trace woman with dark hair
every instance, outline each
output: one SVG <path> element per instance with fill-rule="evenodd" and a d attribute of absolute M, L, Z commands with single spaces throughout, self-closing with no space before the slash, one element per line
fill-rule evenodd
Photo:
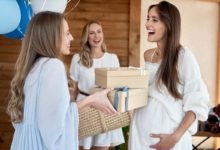
<path fill-rule="evenodd" d="M 112 53 L 108 53 L 106 45 L 104 41 L 104 37 L 102 25 L 97 21 L 89 21 L 84 27 L 82 33 L 81 41 L 81 45 L 79 53 L 73 56 L 70 68 L 70 76 L 77 84 L 78 89 L 79 93 L 77 96 L 77 101 L 78 101 L 86 97 L 86 93 L 88 93 L 91 88 L 95 87 L 95 68 L 110 67 L 119 67 L 119 61 L 117 55 Z M 111 131 L 93 136 L 88 137 L 79 141 L 79 145 L 80 145 L 82 149 L 103 150 L 108 150 L 109 147 L 118 145 L 124 143 L 124 139 L 121 127 L 120 129 L 116 129 Z"/>
<path fill-rule="evenodd" d="M 7 110 L 13 124 L 15 131 L 11 147 L 11 150 L 78 150 L 78 109 L 88 106 L 93 106 L 105 112 L 112 114 L 116 113 L 116 112 L 110 103 L 107 97 L 108 89 L 94 94 L 85 98 L 85 101 L 80 101 L 76 103 L 70 101 L 70 97 L 67 80 L 67 77 L 64 65 L 61 59 L 62 55 L 68 55 L 70 52 L 70 43 L 73 39 L 66 21 L 62 14 L 48 11 L 36 14 L 31 20 L 29 24 L 24 38 L 19 56 L 15 65 L 15 74 L 11 83 L 11 95 Z"/>
<path fill-rule="evenodd" d="M 148 32 L 148 42 L 157 42 L 157 47 L 152 49 L 147 50 L 144 54 L 145 64 L 150 73 L 149 82 L 149 94 L 147 106 L 141 108 L 134 111 L 134 113 L 130 129 L 129 140 L 129 149 L 132 150 L 154 149 L 161 150 L 188 150 L 192 149 L 192 142 L 191 135 L 197 131 L 197 124 L 199 119 L 203 121 L 207 119 L 209 108 L 208 110 L 209 95 L 206 87 L 201 77 L 200 70 L 195 58 L 190 50 L 180 45 L 180 36 L 181 20 L 179 11 L 175 5 L 165 1 L 161 1 L 160 3 L 150 6 L 148 10 L 147 20 L 145 25 Z"/>

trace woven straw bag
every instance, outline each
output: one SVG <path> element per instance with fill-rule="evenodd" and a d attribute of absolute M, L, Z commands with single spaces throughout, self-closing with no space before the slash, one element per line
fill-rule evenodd
<path fill-rule="evenodd" d="M 88 107 L 79 112 L 79 139 L 82 139 L 86 137 L 95 135 L 101 133 L 102 133 L 119 128 L 124 127 L 129 125 L 131 121 L 131 111 L 126 112 L 114 115 L 111 115 L 105 114 L 91 107 Z"/>

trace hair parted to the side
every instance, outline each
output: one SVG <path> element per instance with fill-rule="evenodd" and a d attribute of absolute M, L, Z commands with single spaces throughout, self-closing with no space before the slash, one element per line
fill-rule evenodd
<path fill-rule="evenodd" d="M 22 42 L 21 50 L 15 65 L 15 74 L 11 82 L 10 97 L 9 104 L 8 102 L 7 112 L 10 116 L 12 121 L 16 123 L 22 122 L 23 118 L 24 101 L 25 97 L 24 92 L 24 86 L 25 80 L 27 76 L 37 59 L 41 57 L 60 58 L 60 51 L 62 39 L 63 29 L 63 23 L 64 17 L 62 14 L 54 12 L 44 11 L 46 12 L 41 12 L 35 15 L 31 20 L 26 31 L 25 36 Z"/>
<path fill-rule="evenodd" d="M 170 94 L 174 97 L 178 99 L 182 99 L 182 96 L 178 90 L 177 85 L 179 82 L 180 84 L 180 79 L 178 73 L 178 59 L 181 47 L 180 42 L 181 23 L 181 19 L 179 11 L 176 6 L 166 1 L 161 1 L 161 2 L 155 5 L 151 5 L 148 10 L 148 12 L 154 7 L 155 7 L 161 21 L 165 24 L 166 28 L 166 40 L 164 44 L 163 54 L 162 59 L 162 61 L 157 73 L 158 77 L 158 81 L 157 83 L 159 86 L 161 82 L 164 83 L 168 90 Z"/>
<path fill-rule="evenodd" d="M 91 55 L 91 48 L 88 40 L 89 34 L 89 29 L 90 25 L 95 24 L 97 24 L 101 26 L 102 27 L 101 23 L 98 21 L 91 21 L 87 23 L 84 27 L 82 32 L 81 41 L 80 45 L 81 45 L 79 53 L 80 57 L 79 63 L 80 63 L 84 66 L 88 68 L 92 67 L 93 63 L 93 59 Z M 102 42 L 101 48 L 104 53 L 105 51 L 106 53 L 107 49 L 106 45 L 103 38 L 103 44 Z"/>

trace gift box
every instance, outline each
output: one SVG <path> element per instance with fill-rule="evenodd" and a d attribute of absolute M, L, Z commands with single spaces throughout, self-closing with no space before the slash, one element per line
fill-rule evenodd
<path fill-rule="evenodd" d="M 129 125 L 131 121 L 131 111 L 113 115 L 109 115 L 101 112 L 92 107 L 89 107 L 85 108 L 79 112 L 79 139 L 81 139 L 98 134 L 113 130 L 119 128 L 124 127 Z"/>
<path fill-rule="evenodd" d="M 148 86 L 148 72 L 147 70 L 142 68 L 126 67 L 121 67 L 119 68 L 96 68 L 95 71 L 95 84 L 104 88 L 126 87 L 133 88 L 147 88 Z"/>
<path fill-rule="evenodd" d="M 143 89 L 130 89 L 126 87 L 121 87 L 123 88 L 116 88 L 110 92 L 108 93 L 108 97 L 111 102 L 116 110 L 121 113 L 121 112 L 125 112 L 129 110 L 133 110 L 133 109 L 141 107 L 146 105 L 147 104 L 148 94 L 148 90 L 147 88 Z M 90 91 L 91 94 L 95 93 L 95 92 L 103 90 L 104 89 L 98 88 L 91 88 Z"/>

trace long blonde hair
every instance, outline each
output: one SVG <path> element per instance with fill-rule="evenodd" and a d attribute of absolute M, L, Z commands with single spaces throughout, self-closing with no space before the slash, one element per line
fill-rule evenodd
<path fill-rule="evenodd" d="M 24 101 L 25 97 L 24 92 L 24 88 L 25 80 L 32 67 L 38 58 L 42 57 L 59 58 L 60 56 L 60 51 L 62 39 L 63 27 L 63 22 L 64 18 L 62 14 L 53 12 L 45 11 L 47 12 L 41 12 L 35 15 L 31 20 L 29 24 L 24 38 L 22 42 L 21 50 L 15 65 L 15 74 L 11 82 L 10 97 L 9 104 L 8 102 L 7 112 L 10 116 L 12 121 L 16 123 L 22 122 L 23 118 Z"/>
<path fill-rule="evenodd" d="M 93 59 L 91 55 L 91 50 L 90 45 L 88 41 L 89 31 L 89 27 L 93 24 L 97 24 L 101 26 L 102 27 L 101 23 L 97 21 L 91 21 L 87 23 L 84 27 L 82 32 L 81 43 L 80 43 L 81 45 L 79 53 L 80 57 L 79 63 L 80 63 L 84 66 L 88 68 L 92 67 L 93 63 Z M 101 48 L 104 53 L 105 51 L 106 53 L 107 49 L 106 45 L 103 38 L 103 44 L 102 42 Z"/>

